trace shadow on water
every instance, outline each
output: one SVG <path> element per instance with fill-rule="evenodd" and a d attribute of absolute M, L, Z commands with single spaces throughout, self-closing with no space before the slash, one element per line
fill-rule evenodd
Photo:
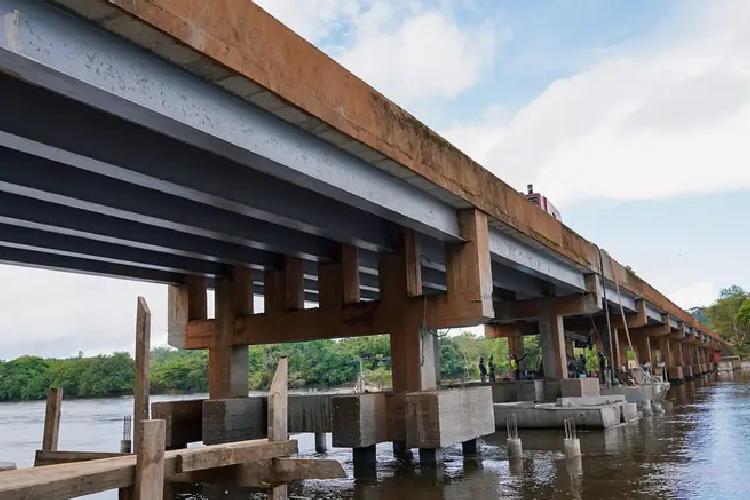
<path fill-rule="evenodd" d="M 563 430 L 521 431 L 525 458 L 508 462 L 504 431 L 485 437 L 481 448 L 482 460 L 462 457 L 460 446 L 445 449 L 444 463 L 436 468 L 422 468 L 417 460 L 403 461 L 394 458 L 389 442 L 378 446 L 377 479 L 353 479 L 351 450 L 330 448 L 327 457 L 339 460 L 347 471 L 348 479 L 333 481 L 306 481 L 290 486 L 290 495 L 315 498 L 333 498 L 418 500 L 423 499 L 558 498 L 590 499 L 607 498 L 750 498 L 750 477 L 747 472 L 750 459 L 750 374 L 735 374 L 733 379 L 714 377 L 673 387 L 667 396 L 666 413 L 644 418 L 603 431 L 579 431 L 583 456 L 567 460 L 563 454 Z M 112 450 L 118 445 L 121 416 L 127 412 L 132 400 L 123 398 L 115 400 L 73 401 L 65 403 L 61 431 L 61 447 L 72 449 Z M 42 403 L 8 403 L 0 405 L 0 448 L 3 459 L 29 466 L 41 432 Z M 254 498 L 249 491 L 204 486 L 200 493 L 184 494 L 180 498 Z M 302 455 L 314 456 L 312 434 L 296 435 Z M 104 493 L 96 498 L 117 498 L 115 493 Z"/>

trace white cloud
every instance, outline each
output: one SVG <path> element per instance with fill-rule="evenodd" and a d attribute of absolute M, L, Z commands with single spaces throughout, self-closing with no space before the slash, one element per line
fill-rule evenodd
<path fill-rule="evenodd" d="M 294 0 L 261 0 L 259 4 L 295 31 L 315 43 L 331 37 L 323 47 L 344 66 L 388 97 L 403 106 L 426 102 L 434 98 L 449 99 L 462 93 L 478 82 L 482 70 L 492 62 L 494 56 L 495 30 L 490 24 L 466 25 L 459 23 L 452 9 L 455 5 L 414 0 L 402 2 L 371 2 L 364 0 L 308 0 L 303 2 Z"/>
<path fill-rule="evenodd" d="M 164 285 L 50 271 L 25 267 L 0 265 L 3 286 L 0 291 L 0 359 L 11 359 L 23 354 L 34 354 L 46 356 L 71 356 L 81 349 L 87 355 L 126 350 L 132 352 L 134 347 L 136 300 L 139 295 L 146 298 L 152 313 L 152 346 L 166 344 L 167 291 Z"/>
<path fill-rule="evenodd" d="M 359 20 L 359 29 L 354 45 L 337 57 L 342 64 L 387 96 L 402 104 L 438 98 L 453 98 L 473 86 L 479 79 L 481 71 L 492 61 L 494 50 L 494 30 L 489 26 L 476 26 L 469 29 L 462 28 L 444 10 L 424 10 L 407 15 L 384 4 L 377 4 L 374 8 L 362 15 Z"/>
<path fill-rule="evenodd" d="M 315 42 L 328 34 L 341 22 L 357 14 L 361 8 L 361 0 L 255 0 L 258 5 L 303 37 L 310 41 Z"/>
<path fill-rule="evenodd" d="M 531 181 L 559 206 L 591 198 L 622 200 L 652 198 L 710 192 L 750 187 L 750 172 L 745 161 L 750 155 L 750 34 L 750 2 L 727 1 L 722 3 L 698 3 L 689 30 L 661 46 L 607 58 L 579 74 L 553 82 L 543 93 L 507 120 L 490 119 L 477 123 L 455 125 L 444 132 L 447 137 L 501 177 L 519 189 Z"/>
<path fill-rule="evenodd" d="M 719 292 L 711 281 L 699 281 L 689 284 L 681 288 L 674 290 L 667 294 L 670 299 L 676 304 L 684 309 L 687 309 L 692 307 L 711 304 L 715 299 Z"/>

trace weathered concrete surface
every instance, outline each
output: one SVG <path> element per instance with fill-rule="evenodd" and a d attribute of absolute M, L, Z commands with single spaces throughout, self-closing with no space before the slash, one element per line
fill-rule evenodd
<path fill-rule="evenodd" d="M 386 413 L 386 393 L 366 393 L 337 396 L 333 398 L 333 429 L 332 442 L 334 447 L 366 448 L 382 442 L 391 440 L 388 431 L 388 421 Z"/>
<path fill-rule="evenodd" d="M 154 419 L 163 419 L 166 423 L 166 440 L 165 445 L 167 449 L 181 448 L 186 447 L 188 443 L 202 441 L 202 410 L 203 400 L 190 400 L 155 402 L 151 404 L 151 417 Z"/>
<path fill-rule="evenodd" d="M 624 395 L 627 401 L 633 403 L 639 403 L 646 400 L 651 401 L 662 401 L 665 397 L 670 386 L 669 383 L 663 382 L 657 384 L 634 386 L 626 386 L 622 385 L 609 387 L 601 386 L 600 391 L 603 396 L 612 395 Z"/>
<path fill-rule="evenodd" d="M 205 444 L 216 444 L 231 441 L 255 439 L 266 437 L 267 399 L 264 395 L 255 397 L 213 400 L 204 400 L 202 407 L 202 439 Z M 288 432 L 311 432 L 320 433 L 331 432 L 333 427 L 332 398 L 337 394 L 293 394 L 288 396 Z"/>
<path fill-rule="evenodd" d="M 673 383 L 681 383 L 684 379 L 684 374 L 683 367 L 679 366 L 674 367 L 668 367 L 668 373 L 669 381 Z"/>
<path fill-rule="evenodd" d="M 393 103 L 252 3 L 233 0 L 215 0 L 208 9 L 202 0 L 120 0 L 80 2 L 71 0 L 56 1 L 125 38 L 160 55 L 293 123 L 304 124 L 314 133 L 392 173 L 416 184 L 426 181 L 437 187 L 435 194 L 449 200 L 456 206 L 472 205 L 556 253 L 595 272 L 600 271 L 598 248 L 544 212 L 533 206 L 524 197 Z M 604 254 L 602 273 L 628 291 L 653 303 L 656 307 L 701 331 L 708 330 L 631 271 Z"/>
<path fill-rule="evenodd" d="M 560 380 L 561 388 L 561 393 L 563 398 L 568 397 L 583 397 L 588 398 L 597 397 L 600 395 L 599 384 L 599 380 L 595 378 L 569 378 Z"/>
<path fill-rule="evenodd" d="M 519 402 L 517 403 L 497 403 L 493 405 L 496 429 L 504 429 L 506 424 L 506 418 L 515 414 L 519 428 L 562 428 L 564 419 L 574 417 L 577 427 L 601 429 L 616 425 L 621 422 L 622 403 L 594 406 L 558 406 L 554 403 L 545 403 Z"/>
<path fill-rule="evenodd" d="M 413 393 L 406 394 L 406 439 L 408 448 L 438 448 L 452 444 L 466 441 L 494 432 L 494 422 L 491 390 L 488 386 L 462 389 Z"/>

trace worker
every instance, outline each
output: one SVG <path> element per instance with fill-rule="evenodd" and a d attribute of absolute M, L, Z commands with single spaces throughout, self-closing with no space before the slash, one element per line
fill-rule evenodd
<path fill-rule="evenodd" d="M 486 383 L 487 377 L 487 370 L 485 365 L 485 361 L 483 356 L 480 356 L 478 365 L 480 374 L 480 381 L 482 384 Z"/>
<path fill-rule="evenodd" d="M 489 381 L 491 384 L 495 382 L 495 365 L 493 357 L 493 355 L 490 355 L 488 362 L 489 377 Z"/>

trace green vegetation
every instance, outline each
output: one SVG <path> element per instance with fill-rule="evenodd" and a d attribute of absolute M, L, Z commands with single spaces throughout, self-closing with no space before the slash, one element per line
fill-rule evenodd
<path fill-rule="evenodd" d="M 385 335 L 337 340 L 321 340 L 297 343 L 254 346 L 249 347 L 249 385 L 252 390 L 265 390 L 269 386 L 277 358 L 281 355 L 289 356 L 289 378 L 291 387 L 331 387 L 354 384 L 359 374 L 361 358 L 366 380 L 372 384 L 388 386 L 391 382 L 389 338 Z M 110 355 L 64 359 L 46 359 L 34 356 L 23 356 L 11 361 L 0 361 L 0 400 L 27 400 L 44 399 L 50 386 L 64 387 L 66 398 L 117 396 L 130 393 L 134 379 L 134 363 L 128 353 L 115 353 Z M 158 347 L 151 354 L 151 387 L 153 393 L 175 393 L 206 392 L 208 388 L 207 351 L 185 351 Z M 441 374 L 444 380 L 465 380 L 479 378 L 477 363 L 479 356 L 494 355 L 498 378 L 508 370 L 508 345 L 505 339 L 486 339 L 466 333 L 454 337 L 441 336 L 439 343 Z M 539 346 L 536 338 L 527 336 L 525 345 L 529 366 L 538 366 Z"/>
<path fill-rule="evenodd" d="M 732 349 L 735 354 L 745 355 L 750 353 L 750 292 L 736 285 L 720 291 L 719 298 L 711 305 L 702 309 L 708 321 L 708 325 L 723 337 Z"/>

